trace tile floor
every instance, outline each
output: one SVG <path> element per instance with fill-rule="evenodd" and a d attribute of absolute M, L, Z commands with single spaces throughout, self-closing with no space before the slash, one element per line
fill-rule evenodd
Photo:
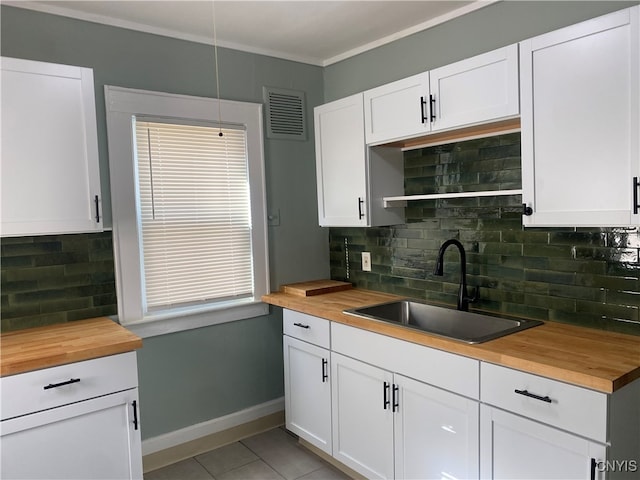
<path fill-rule="evenodd" d="M 145 474 L 143 480 L 250 480 L 254 479 L 265 480 L 343 480 L 351 478 L 298 444 L 297 438 L 282 428 L 276 428 L 271 430 L 217 449 Z"/>

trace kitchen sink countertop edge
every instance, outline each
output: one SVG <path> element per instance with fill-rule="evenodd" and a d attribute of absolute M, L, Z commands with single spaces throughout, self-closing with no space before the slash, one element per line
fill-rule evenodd
<path fill-rule="evenodd" d="M 0 377 L 32 371 L 132 351 L 142 347 L 142 339 L 107 317 L 100 317 L 91 319 L 72 321 L 64 323 L 7 332 L 0 334 Z"/>
<path fill-rule="evenodd" d="M 607 393 L 612 393 L 640 377 L 640 337 L 548 321 L 541 325 L 480 344 L 469 344 L 436 336 L 399 325 L 344 314 L 343 310 L 407 298 L 385 293 L 355 288 L 348 290 L 306 297 L 289 294 L 282 291 L 264 295 L 263 302 L 385 335 L 515 369 Z"/>

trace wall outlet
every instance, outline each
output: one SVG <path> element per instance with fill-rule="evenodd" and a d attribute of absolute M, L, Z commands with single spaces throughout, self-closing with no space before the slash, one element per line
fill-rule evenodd
<path fill-rule="evenodd" d="M 362 270 L 365 271 L 371 271 L 371 256 L 370 252 L 362 252 L 361 256 L 362 260 Z"/>

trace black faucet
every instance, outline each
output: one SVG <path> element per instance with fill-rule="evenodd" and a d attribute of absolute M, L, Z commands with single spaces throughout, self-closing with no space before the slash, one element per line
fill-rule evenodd
<path fill-rule="evenodd" d="M 446 250 L 450 245 L 454 245 L 459 249 L 461 266 L 460 273 L 460 284 L 457 302 L 457 310 L 468 311 L 468 304 L 478 300 L 478 292 L 479 288 L 476 287 L 473 298 L 469 296 L 467 291 L 466 276 L 466 254 L 463 246 L 457 239 L 449 239 L 443 243 L 439 250 L 435 268 L 434 271 L 434 275 L 439 276 L 443 276 L 443 258 Z"/>

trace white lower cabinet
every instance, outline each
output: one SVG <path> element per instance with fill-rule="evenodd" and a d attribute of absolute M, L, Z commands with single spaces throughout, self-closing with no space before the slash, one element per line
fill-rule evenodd
<path fill-rule="evenodd" d="M 469 479 L 478 478 L 479 403 L 478 402 L 400 375 L 395 375 L 394 384 L 398 387 L 394 437 L 395 441 L 395 479 Z"/>
<path fill-rule="evenodd" d="M 640 470 L 640 379 L 609 394 L 432 348 L 304 314 L 284 310 L 285 384 L 287 428 L 367 478 L 392 479 L 436 479 L 621 480 L 637 480 Z"/>
<path fill-rule="evenodd" d="M 117 355 L 59 366 L 1 378 L 2 407 L 0 477 L 4 479 L 142 479 L 142 460 L 138 410 L 137 366 L 135 351 Z"/>
<path fill-rule="evenodd" d="M 328 454 L 332 455 L 331 412 L 330 353 L 329 349 L 330 341 L 329 321 L 324 319 L 285 309 L 283 313 L 284 380 L 285 394 L 285 417 L 286 428 L 297 435 Z"/>
<path fill-rule="evenodd" d="M 610 394 L 596 391 L 497 365 L 481 363 L 481 402 L 480 454 L 481 475 L 482 479 L 637 479 L 640 472 L 640 381 L 635 381 Z"/>
<path fill-rule="evenodd" d="M 428 479 L 435 478 L 478 478 L 479 404 L 476 399 L 463 396 L 478 397 L 479 362 L 471 359 L 340 324 L 332 323 L 331 329 L 333 457 L 368 478 Z"/>
<path fill-rule="evenodd" d="M 393 436 L 394 421 L 392 392 L 393 375 L 387 371 L 336 353 L 332 352 L 331 361 L 332 370 L 333 428 L 333 457 L 368 478 L 394 478 Z"/>
<path fill-rule="evenodd" d="M 526 479 L 605 479 L 602 466 L 606 458 L 606 446 L 584 438 L 487 405 L 481 405 L 481 475 L 483 479 L 503 479 L 507 480 Z"/>
<path fill-rule="evenodd" d="M 135 431 L 133 425 L 133 409 L 137 401 L 137 389 L 134 389 L 17 418 L 2 422 L 2 461 L 1 471 L 3 479 L 125 479 L 142 478 L 139 432 Z"/>
<path fill-rule="evenodd" d="M 285 404 L 286 424 L 288 429 L 322 450 L 328 454 L 332 454 L 331 431 L 331 388 L 329 380 L 329 351 L 325 349 L 284 335 Z"/>
<path fill-rule="evenodd" d="M 339 354 L 332 353 L 333 403 L 333 438 L 335 458 L 368 478 L 429 479 L 478 478 L 478 402 Z"/>

